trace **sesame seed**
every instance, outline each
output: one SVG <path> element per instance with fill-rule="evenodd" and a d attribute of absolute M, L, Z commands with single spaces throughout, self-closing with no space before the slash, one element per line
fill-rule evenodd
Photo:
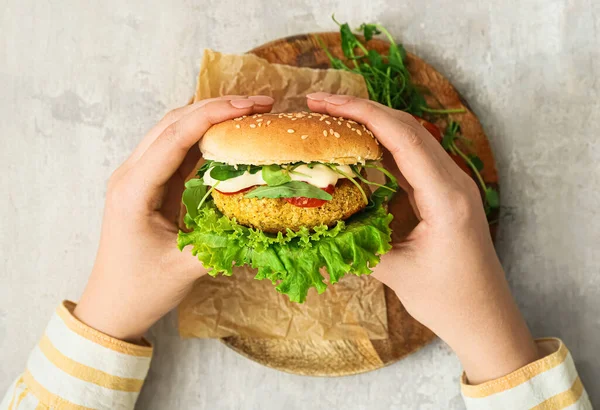
<path fill-rule="evenodd" d="M 325 136 L 327 136 L 327 132 L 325 129 L 323 132 L 324 137 Z"/>
<path fill-rule="evenodd" d="M 328 125 L 331 125 L 331 122 L 327 120 L 324 122 Z"/>
<path fill-rule="evenodd" d="M 288 129 L 287 132 L 289 133 L 293 133 L 296 132 L 292 129 Z"/>
<path fill-rule="evenodd" d="M 302 139 L 304 140 L 308 138 L 308 135 L 302 135 L 301 138 Z"/>
<path fill-rule="evenodd" d="M 262 114 L 256 114 L 257 117 L 262 117 Z"/>
<path fill-rule="evenodd" d="M 235 128 L 240 129 L 240 125 L 238 123 L 237 125 L 236 123 Z"/>
<path fill-rule="evenodd" d="M 266 124 L 268 125 L 271 124 L 271 120 L 268 120 Z"/>
<path fill-rule="evenodd" d="M 310 115 L 306 118 L 311 119 L 312 117 L 312 115 Z"/>
<path fill-rule="evenodd" d="M 362 132 L 361 131 L 357 129 L 356 132 L 359 134 L 357 135 L 362 135 Z"/>
<path fill-rule="evenodd" d="M 264 120 L 262 119 L 257 119 L 256 122 L 261 122 Z"/>
<path fill-rule="evenodd" d="M 256 124 L 250 124 L 250 128 L 256 128 Z"/>
<path fill-rule="evenodd" d="M 238 117 L 233 119 L 235 120 L 233 121 L 238 121 L 242 120 L 242 117 Z"/>
<path fill-rule="evenodd" d="M 351 128 L 352 131 L 356 131 L 356 128 Z"/>
<path fill-rule="evenodd" d="M 340 121 L 338 121 L 338 125 L 342 125 L 342 122 Z"/>
<path fill-rule="evenodd" d="M 337 138 L 340 138 L 340 134 L 338 132 L 334 132 L 334 136 Z"/>
<path fill-rule="evenodd" d="M 348 122 L 352 124 L 356 124 L 356 122 L 351 120 L 348 120 Z"/>
<path fill-rule="evenodd" d="M 348 123 L 346 123 L 346 125 L 348 128 L 352 128 L 350 124 Z"/>
<path fill-rule="evenodd" d="M 325 116 L 321 116 L 321 119 L 320 117 L 319 121 L 323 121 L 325 118 Z"/>
<path fill-rule="evenodd" d="M 304 117 L 303 113 L 297 113 L 296 112 L 295 117 L 300 118 Z"/>
<path fill-rule="evenodd" d="M 253 119 L 257 118 L 257 115 L 253 115 L 252 117 Z"/>
<path fill-rule="evenodd" d="M 295 121 L 298 119 L 298 118 L 295 117 L 290 120 Z"/>
<path fill-rule="evenodd" d="M 258 123 L 258 127 L 261 127 L 262 123 Z"/>
<path fill-rule="evenodd" d="M 334 133 L 333 129 L 330 129 L 329 131 L 330 135 L 333 135 Z"/>

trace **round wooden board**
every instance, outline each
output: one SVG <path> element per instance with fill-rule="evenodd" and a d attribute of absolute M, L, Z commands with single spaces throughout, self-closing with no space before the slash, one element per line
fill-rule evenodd
<path fill-rule="evenodd" d="M 410 316 L 392 290 L 386 287 L 385 292 L 387 307 L 389 338 L 384 340 L 301 341 L 295 340 L 261 339 L 234 336 L 221 339 L 225 344 L 239 353 L 263 365 L 289 373 L 314 376 L 340 376 L 357 374 L 377 369 L 395 362 L 424 346 L 436 337 L 433 333 Z M 431 107 L 442 106 L 448 108 L 466 108 L 467 112 L 439 119 L 436 123 L 444 129 L 448 119 L 455 119 L 460 123 L 463 134 L 473 142 L 472 150 L 483 160 L 485 167 L 482 174 L 486 182 L 497 187 L 498 179 L 493 156 L 487 139 L 479 122 L 466 103 L 449 81 L 432 67 L 414 55 L 408 53 L 407 64 L 414 82 L 428 88 L 432 94 L 427 100 Z M 330 68 L 329 60 L 319 45 L 318 37 L 324 42 L 335 57 L 343 58 L 339 33 L 320 33 L 293 36 L 271 42 L 249 51 L 273 63 L 314 68 Z M 406 195 L 400 193 L 389 206 L 395 217 L 392 223 L 394 241 L 400 241 L 418 224 Z M 387 53 L 390 43 L 374 38 L 366 44 L 368 48 Z M 397 169 L 389 155 L 384 155 L 384 164 L 389 170 Z M 494 236 L 496 229 L 495 224 L 490 227 Z"/>

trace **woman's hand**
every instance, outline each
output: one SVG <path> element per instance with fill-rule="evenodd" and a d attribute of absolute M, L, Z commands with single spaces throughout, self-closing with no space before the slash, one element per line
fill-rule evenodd
<path fill-rule="evenodd" d="M 473 180 L 458 167 L 431 134 L 410 115 L 373 102 L 347 96 L 316 93 L 308 96 L 308 105 L 311 110 L 352 119 L 365 124 L 392 154 L 400 172 L 400 184 L 409 197 L 414 210 L 420 221 L 416 228 L 388 254 L 384 256 L 374 275 L 394 290 L 410 314 L 429 328 L 450 345 L 459 357 L 471 383 L 478 383 L 505 375 L 537 359 L 538 353 L 529 331 L 512 298 L 504 273 L 494 249 L 478 188 Z"/>
<path fill-rule="evenodd" d="M 166 115 L 145 137 L 127 160 L 114 172 L 109 181 L 99 249 L 89 282 L 74 313 L 82 322 L 115 338 L 137 342 L 149 327 L 178 304 L 188 292 L 196 279 L 205 273 L 200 263 L 187 251 L 181 252 L 177 249 L 176 240 L 178 230 L 177 221 L 185 179 L 194 169 L 201 155 L 196 144 L 211 125 L 239 116 L 271 111 L 273 98 L 262 96 L 228 96 L 206 100 L 174 110 Z"/>

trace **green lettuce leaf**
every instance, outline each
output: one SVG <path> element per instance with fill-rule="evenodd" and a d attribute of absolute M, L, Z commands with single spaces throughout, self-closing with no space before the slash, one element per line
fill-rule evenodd
<path fill-rule="evenodd" d="M 329 283 L 336 283 L 346 274 L 364 275 L 372 273 L 372 268 L 379 263 L 380 256 L 390 250 L 391 232 L 389 227 L 392 217 L 380 204 L 357 214 L 346 221 L 340 221 L 333 227 L 319 226 L 311 230 L 305 228 L 296 232 L 289 230 L 285 233 L 270 234 L 240 225 L 236 221 L 225 216 L 217 209 L 212 200 L 207 200 L 196 213 L 187 213 L 185 217 L 186 226 L 192 231 L 188 233 L 180 231 L 178 237 L 178 246 L 181 250 L 190 245 L 193 252 L 214 277 L 220 273 L 227 276 L 232 275 L 234 266 L 249 265 L 257 270 L 256 279 L 271 281 L 279 292 L 288 296 L 291 301 L 303 303 L 311 286 L 319 293 L 324 292 L 327 286 L 319 269 L 325 268 L 329 274 Z M 197 198 L 200 195 L 189 195 L 186 199 Z M 194 203 L 185 204 L 190 209 L 194 209 Z"/>

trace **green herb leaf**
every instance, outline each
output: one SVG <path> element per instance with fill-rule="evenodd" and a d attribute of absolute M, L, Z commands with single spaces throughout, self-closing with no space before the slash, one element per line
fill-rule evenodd
<path fill-rule="evenodd" d="M 356 181 L 352 175 L 349 175 L 345 173 L 338 168 L 333 164 L 328 164 L 329 167 L 336 172 L 343 176 L 347 179 L 357 187 L 361 193 L 361 195 L 365 204 L 368 204 L 369 201 L 367 196 L 364 190 L 360 184 L 360 183 Z"/>
<path fill-rule="evenodd" d="M 340 26 L 341 42 L 342 50 L 346 58 L 354 58 L 354 49 L 358 40 L 347 23 L 345 23 Z"/>
<path fill-rule="evenodd" d="M 481 158 L 474 154 L 469 154 L 468 156 L 472 163 L 478 171 L 482 171 L 484 167 L 483 160 L 482 162 Z"/>
<path fill-rule="evenodd" d="M 262 170 L 262 166 L 250 165 L 247 166 L 247 171 L 251 174 L 255 174 L 260 171 Z"/>
<path fill-rule="evenodd" d="M 265 182 L 270 186 L 276 186 L 284 184 L 291 181 L 291 178 L 288 171 L 280 166 L 276 164 L 262 167 L 262 177 Z"/>
<path fill-rule="evenodd" d="M 351 62 L 350 66 L 346 66 L 339 58 L 333 56 L 322 41 L 318 39 L 319 43 L 328 57 L 333 68 L 351 71 L 364 77 L 370 99 L 396 109 L 408 112 L 421 117 L 424 111 L 434 114 L 443 114 L 465 112 L 464 109 L 429 108 L 423 94 L 428 92 L 413 83 L 406 65 L 407 53 L 402 44 L 396 43 L 392 35 L 382 25 L 364 23 L 356 30 L 363 34 L 367 42 L 372 39 L 374 35 L 383 34 L 390 43 L 389 52 L 383 55 L 373 50 L 369 50 L 355 36 L 347 23 L 340 23 L 331 16 L 340 29 L 342 50 L 345 58 Z"/>
<path fill-rule="evenodd" d="M 382 56 L 375 50 L 369 50 L 367 56 L 369 61 L 372 66 L 376 67 L 380 67 L 384 66 Z M 367 70 L 367 65 L 360 66 L 363 70 Z"/>
<path fill-rule="evenodd" d="M 313 185 L 299 181 L 292 181 L 281 185 L 275 186 L 260 186 L 248 192 L 245 196 L 247 198 L 287 198 L 298 197 L 315 198 L 325 200 L 331 200 L 332 196 L 325 191 Z"/>
<path fill-rule="evenodd" d="M 399 55 L 400 53 L 401 61 L 403 62 L 403 66 L 406 61 L 407 57 L 407 53 L 405 48 L 402 43 L 397 43 L 396 45 L 398 49 Z"/>
<path fill-rule="evenodd" d="M 441 143 L 442 147 L 447 151 L 451 151 L 451 148 L 454 142 L 455 136 L 451 134 L 446 133 L 443 137 Z"/>
<path fill-rule="evenodd" d="M 198 207 L 202 199 L 206 195 L 207 191 L 207 187 L 203 183 L 202 179 L 198 179 L 194 178 L 187 181 L 185 185 L 185 189 L 182 195 L 182 201 L 186 208 L 189 215 L 193 218 L 197 217 L 198 211 Z"/>
<path fill-rule="evenodd" d="M 243 175 L 247 171 L 246 167 L 240 165 L 236 167 L 230 165 L 219 163 L 213 163 L 213 167 L 210 172 L 210 176 L 214 179 L 219 181 L 223 181 Z"/>
<path fill-rule="evenodd" d="M 390 47 L 388 59 L 390 65 L 397 71 L 402 72 L 405 70 L 403 58 L 402 54 L 399 47 L 395 44 L 392 43 Z"/>
<path fill-rule="evenodd" d="M 497 190 L 493 188 L 489 187 L 485 190 L 485 199 L 490 208 L 494 209 L 499 207 L 500 206 L 499 199 L 499 195 Z"/>
<path fill-rule="evenodd" d="M 450 121 L 447 126 L 442 139 L 441 143 L 444 149 L 449 152 L 453 152 L 453 147 L 456 139 L 459 138 L 460 129 L 460 125 L 454 121 Z"/>
<path fill-rule="evenodd" d="M 383 173 L 386 177 L 387 181 L 384 187 L 378 188 L 371 196 L 369 204 L 367 208 L 375 208 L 379 207 L 383 204 L 389 202 L 393 196 L 400 188 L 396 177 L 383 167 L 378 166 L 374 164 L 366 164 L 365 167 L 372 168 L 376 169 Z"/>
<path fill-rule="evenodd" d="M 376 24 L 371 24 L 363 23 L 358 29 L 359 32 L 362 31 L 366 41 L 370 41 L 373 37 L 373 35 L 381 34 L 381 30 L 380 32 Z"/>
<path fill-rule="evenodd" d="M 210 160 L 206 160 L 203 164 L 198 170 L 196 175 L 201 179 L 202 179 L 204 175 L 212 166 L 214 162 L 215 161 Z"/>

